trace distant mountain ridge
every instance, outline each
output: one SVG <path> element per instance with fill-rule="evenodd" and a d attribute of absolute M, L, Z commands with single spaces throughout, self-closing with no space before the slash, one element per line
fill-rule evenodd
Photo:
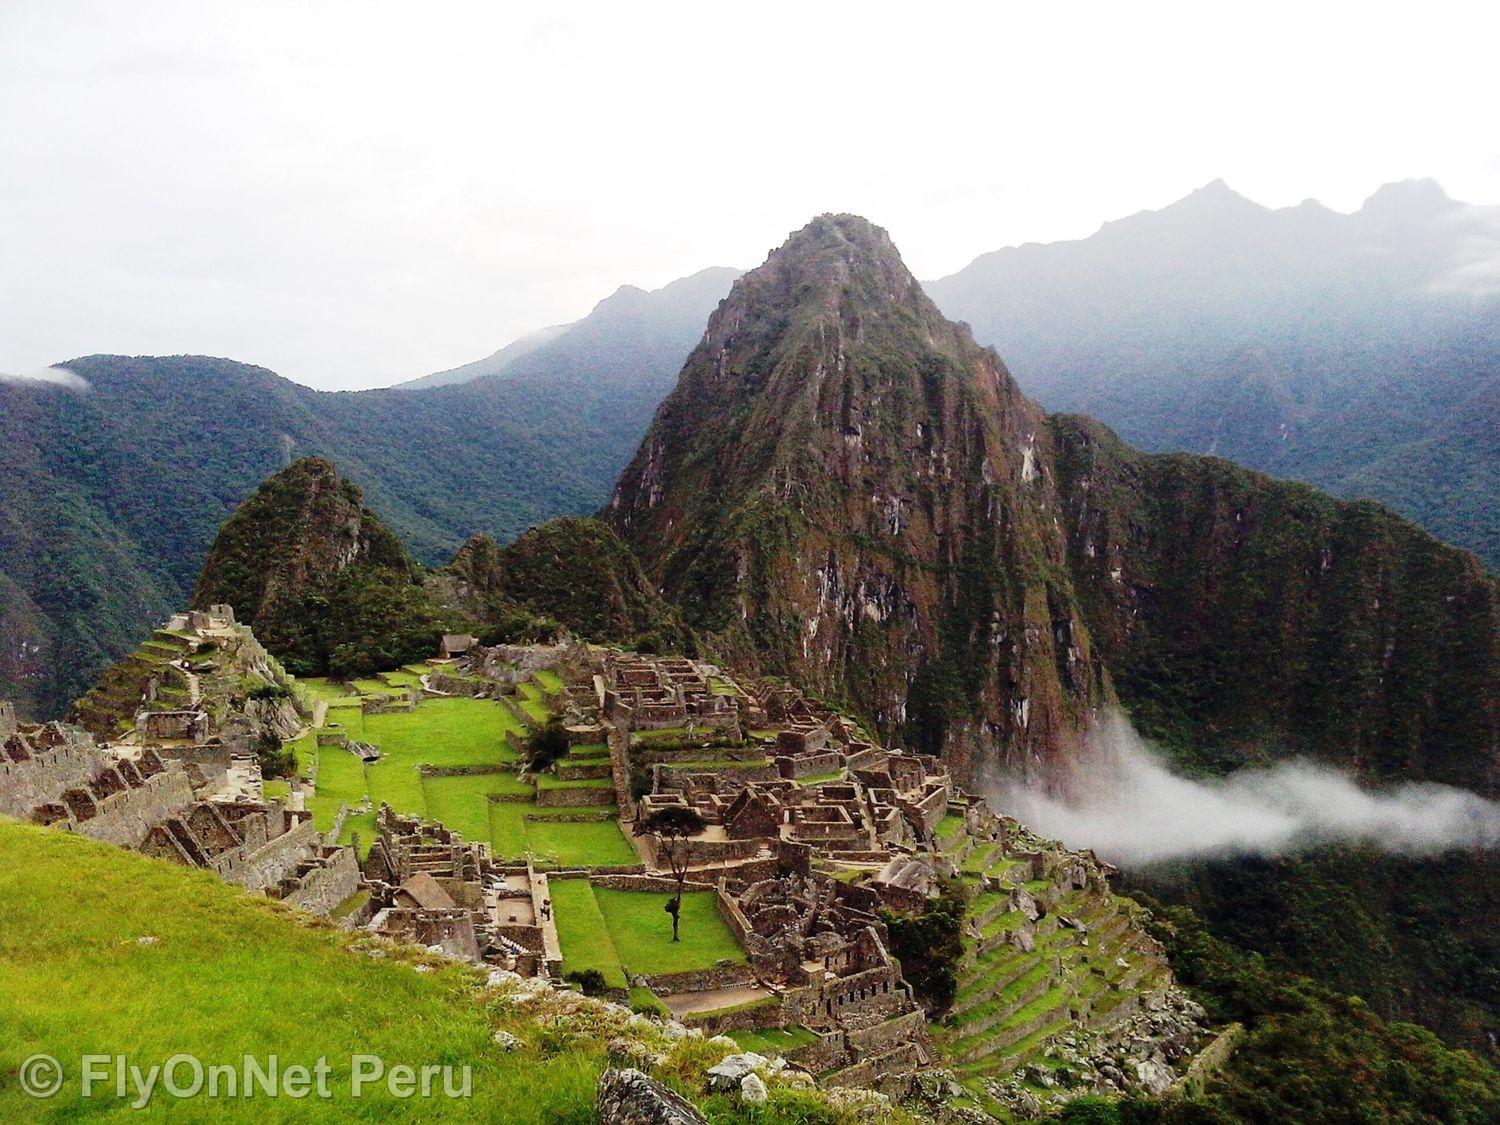
<path fill-rule="evenodd" d="M 704 321 L 742 271 L 725 267 L 710 267 L 651 291 L 625 284 L 595 306 L 588 316 L 576 322 L 550 327 L 525 335 L 484 359 L 397 385 L 400 389 L 414 390 L 467 382 L 488 376 L 535 377 L 557 369 L 562 363 L 590 364 L 606 378 L 628 378 L 634 370 L 644 375 L 653 375 L 657 356 L 670 355 L 678 366 L 700 336 Z M 628 350 L 616 355 L 622 333 L 644 355 Z"/>
<path fill-rule="evenodd" d="M 507 542 L 546 519 L 597 510 L 736 271 L 707 270 L 650 294 L 625 286 L 583 319 L 521 353 L 510 348 L 504 375 L 416 390 L 398 388 L 340 393 L 314 391 L 259 367 L 211 357 L 82 356 L 65 364 L 91 384 L 86 392 L 48 382 L 0 380 L 0 440 L 6 471 L 0 473 L 0 693 L 36 717 L 60 716 L 106 664 L 130 651 L 160 620 L 189 599 L 203 558 L 223 522 L 264 479 L 303 455 L 332 458 L 421 564 L 441 565 L 476 532 Z"/>
<path fill-rule="evenodd" d="M 1431 179 L 1383 185 L 1353 214 L 1337 213 L 1312 200 L 1277 211 L 1254 203 L 1217 180 L 1168 207 L 1110 222 L 1086 240 L 1017 246 L 983 255 L 963 270 L 926 286 L 945 315 L 970 322 L 978 339 L 999 348 L 1024 389 L 1050 410 L 1087 413 L 1144 449 L 1214 453 L 1275 475 L 1306 481 L 1340 496 L 1375 498 L 1500 569 L 1500 254 L 1500 210 L 1455 202 Z"/>

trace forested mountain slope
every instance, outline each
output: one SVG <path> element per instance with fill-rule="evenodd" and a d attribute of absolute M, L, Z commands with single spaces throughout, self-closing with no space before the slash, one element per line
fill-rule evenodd
<path fill-rule="evenodd" d="M 1387 184 L 1353 214 L 1339 214 L 1311 200 L 1279 211 L 1261 207 L 1217 181 L 1168 207 L 1109 222 L 1089 239 L 1014 247 L 983 255 L 962 271 L 927 285 L 945 314 L 972 324 L 977 338 L 1000 349 L 1024 389 L 1050 410 L 1089 413 L 1144 449 L 1213 453 L 1281 477 L 1304 480 L 1339 496 L 1379 499 L 1447 541 L 1479 552 L 1493 570 L 1500 566 L 1500 289 L 1500 209 L 1457 204 L 1430 180 Z"/>

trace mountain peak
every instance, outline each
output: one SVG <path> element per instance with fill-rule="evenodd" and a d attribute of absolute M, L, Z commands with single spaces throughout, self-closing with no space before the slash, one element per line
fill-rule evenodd
<path fill-rule="evenodd" d="M 1412 178 L 1383 184 L 1361 206 L 1361 213 L 1389 217 L 1425 217 L 1462 205 L 1452 199 L 1434 178 Z"/>

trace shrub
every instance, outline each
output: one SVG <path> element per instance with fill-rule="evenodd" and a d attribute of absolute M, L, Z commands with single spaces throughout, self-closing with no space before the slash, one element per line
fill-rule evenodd
<path fill-rule="evenodd" d="M 566 980 L 578 984 L 584 995 L 594 997 L 603 995 L 607 989 L 606 981 L 602 972 L 596 968 L 588 968 L 583 970 L 568 972 L 565 976 Z"/>
<path fill-rule="evenodd" d="M 554 719 L 532 735 L 528 741 L 528 751 L 531 769 L 535 771 L 544 770 L 566 755 L 569 748 L 568 737 L 561 721 Z"/>
<path fill-rule="evenodd" d="M 930 1014 L 940 1014 L 950 1006 L 957 989 L 958 967 L 963 955 L 962 928 L 968 893 L 960 881 L 951 879 L 943 882 L 939 895 L 928 902 L 926 910 L 920 915 L 881 910 L 881 917 L 889 929 L 893 953 L 901 964 L 903 973 L 919 1000 Z"/>

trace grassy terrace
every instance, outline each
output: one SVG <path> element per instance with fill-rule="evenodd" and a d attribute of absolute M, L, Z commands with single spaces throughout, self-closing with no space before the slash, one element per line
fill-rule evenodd
<path fill-rule="evenodd" d="M 680 926 L 681 942 L 671 942 L 671 919 L 663 907 L 671 896 L 665 893 L 622 891 L 591 887 L 586 879 L 553 880 L 551 889 L 566 973 L 596 967 L 612 988 L 626 988 L 628 977 L 708 969 L 723 959 L 742 964 L 746 957 L 716 910 L 712 891 L 690 892 L 684 895 Z"/>
<path fill-rule="evenodd" d="M 722 960 L 743 964 L 746 956 L 717 911 L 714 891 L 689 892 L 683 896 L 679 942 L 671 942 L 671 918 L 664 908 L 671 895 L 664 893 L 625 891 L 600 888 L 593 891 L 624 963 L 632 974 L 650 975 L 708 968 Z"/>
<path fill-rule="evenodd" d="M 628 980 L 612 937 L 610 929 L 598 904 L 594 890 L 586 879 L 555 880 L 550 887 L 559 939 L 563 955 L 565 973 L 581 972 L 588 969 L 596 969 L 603 974 L 607 987 L 621 989 L 628 988 Z"/>
<path fill-rule="evenodd" d="M 817 1035 L 799 1026 L 787 1029 L 775 1029 L 740 1031 L 733 1031 L 726 1033 L 744 1050 L 771 1056 L 783 1054 L 794 1049 L 816 1041 Z"/>
<path fill-rule="evenodd" d="M 640 862 L 639 855 L 619 829 L 614 807 L 538 808 L 531 799 L 535 789 L 516 776 L 521 757 L 516 748 L 527 735 L 522 721 L 505 702 L 455 696 L 422 699 L 414 710 L 364 715 L 357 697 L 337 696 L 342 687 L 314 680 L 311 688 L 336 702 L 328 711 L 327 727 L 380 748 L 380 760 L 367 764 L 345 749 L 331 745 L 317 748 L 315 732 L 293 743 L 300 771 L 308 777 L 316 766 L 316 790 L 310 804 L 320 830 L 331 828 L 341 806 L 369 805 L 371 811 L 347 817 L 340 839 L 347 844 L 357 832 L 364 848 L 374 839 L 375 810 L 384 801 L 400 812 L 436 819 L 470 839 L 489 842 L 497 857 L 518 857 L 529 853 L 543 861 L 569 866 L 629 866 Z M 612 788 L 609 778 L 565 781 L 544 774 L 537 785 L 550 790 L 592 790 Z M 569 762 L 608 762 L 608 748 L 601 744 L 571 748 Z M 466 772 L 442 776 L 424 775 L 418 767 L 463 768 Z M 545 688 L 532 686 L 531 691 L 540 701 Z M 514 797 L 520 801 L 495 801 L 491 797 Z M 418 675 L 413 666 L 403 670 L 406 675 Z"/>
<path fill-rule="evenodd" d="M 0 994 L 7 1032 L 0 1045 L 0 1121 L 140 1118 L 109 1094 L 81 1099 L 76 1060 L 84 1053 L 123 1053 L 145 1065 L 185 1051 L 209 1064 L 277 1054 L 282 1066 L 311 1065 L 325 1055 L 332 1065 L 330 1101 L 313 1098 L 286 1104 L 258 1099 L 152 1100 L 152 1110 L 183 1120 L 386 1120 L 582 1121 L 591 1117 L 596 1077 L 605 1064 L 602 1045 L 574 1041 L 507 1054 L 492 1041 L 496 1026 L 535 1040 L 537 1025 L 524 1017 L 492 1015 L 477 998 L 478 973 L 402 951 L 376 960 L 347 951 L 352 938 L 328 928 L 299 924 L 290 913 L 218 881 L 213 876 L 56 831 L 0 821 L 0 893 L 12 908 L 0 916 Z M 472 1098 L 394 1098 L 381 1083 L 368 1088 L 359 1102 L 349 1097 L 348 1060 L 353 1054 L 373 1054 L 395 1063 L 472 1065 Z M 32 1101 L 12 1079 L 23 1058 L 43 1052 L 63 1060 L 69 1082 L 51 1102 Z M 431 963 L 429 973 L 413 972 L 412 957 Z"/>

